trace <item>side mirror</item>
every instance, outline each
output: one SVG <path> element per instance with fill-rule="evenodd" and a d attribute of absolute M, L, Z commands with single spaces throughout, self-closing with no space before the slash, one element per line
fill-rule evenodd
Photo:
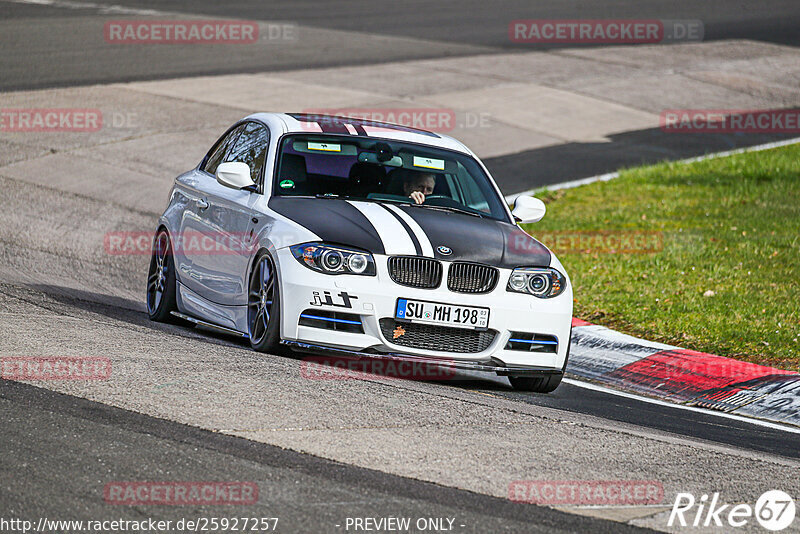
<path fill-rule="evenodd" d="M 241 189 L 255 185 L 251 178 L 249 166 L 245 163 L 241 162 L 226 162 L 218 165 L 216 172 L 216 179 L 221 185 L 235 189 Z"/>
<path fill-rule="evenodd" d="M 534 223 L 540 221 L 544 216 L 546 212 L 546 207 L 542 200 L 529 196 L 518 196 L 515 202 L 515 206 L 512 213 L 521 223 Z"/>

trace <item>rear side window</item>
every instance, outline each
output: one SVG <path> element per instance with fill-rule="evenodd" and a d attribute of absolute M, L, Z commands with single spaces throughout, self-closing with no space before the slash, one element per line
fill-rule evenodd
<path fill-rule="evenodd" d="M 261 175 L 261 170 L 264 164 L 269 140 L 269 135 L 268 130 L 264 125 L 254 122 L 248 122 L 244 126 L 239 135 L 224 158 L 224 162 L 241 162 L 245 163 L 249 166 L 253 182 L 259 183 Z"/>
<path fill-rule="evenodd" d="M 202 168 L 206 172 L 210 174 L 215 175 L 218 165 L 223 162 L 231 147 L 238 137 L 240 132 L 244 129 L 245 125 L 240 125 L 232 130 L 225 136 L 217 142 L 210 152 Z"/>

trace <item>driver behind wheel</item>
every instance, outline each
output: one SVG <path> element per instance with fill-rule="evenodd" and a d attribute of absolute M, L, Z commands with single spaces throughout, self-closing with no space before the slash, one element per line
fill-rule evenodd
<path fill-rule="evenodd" d="M 435 177 L 432 173 L 418 172 L 412 172 L 405 180 L 403 184 L 404 193 L 412 199 L 417 204 L 421 204 L 425 201 L 425 197 L 433 193 L 436 183 Z"/>

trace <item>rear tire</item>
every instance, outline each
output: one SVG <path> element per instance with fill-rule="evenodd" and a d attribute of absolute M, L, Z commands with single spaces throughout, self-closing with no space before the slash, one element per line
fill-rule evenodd
<path fill-rule="evenodd" d="M 176 280 L 171 241 L 166 230 L 162 229 L 157 232 L 153 242 L 150 265 L 147 282 L 147 308 L 149 319 L 156 322 L 177 323 L 177 318 L 170 313 L 177 310 L 176 295 Z"/>
<path fill-rule="evenodd" d="M 509 380 L 514 390 L 541 393 L 550 393 L 557 389 L 561 382 L 568 363 L 569 355 L 571 347 L 571 330 L 570 332 L 570 340 L 568 344 L 567 352 L 564 364 L 562 368 L 562 373 L 538 377 L 520 376 L 508 376 Z"/>

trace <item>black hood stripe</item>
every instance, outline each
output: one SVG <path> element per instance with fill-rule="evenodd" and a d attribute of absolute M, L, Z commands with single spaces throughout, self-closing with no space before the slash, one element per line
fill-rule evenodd
<path fill-rule="evenodd" d="M 413 236 L 415 236 L 421 247 L 421 256 L 434 257 L 433 247 L 430 240 L 420 225 L 404 211 L 395 205 L 389 204 L 382 204 L 403 220 L 407 224 L 411 231 Z"/>
<path fill-rule="evenodd" d="M 356 208 L 365 217 L 370 221 L 378 233 L 383 243 L 384 248 L 386 255 L 411 255 L 415 254 L 415 247 L 411 236 L 394 216 L 386 211 L 379 203 L 373 202 L 352 200 L 347 202 Z"/>
<path fill-rule="evenodd" d="M 373 202 L 346 201 L 342 199 L 321 199 L 305 197 L 275 196 L 268 201 L 269 208 L 314 233 L 323 241 L 358 248 L 375 254 L 388 255 L 427 255 L 429 249 L 433 257 L 446 261 L 470 261 L 508 268 L 527 266 L 550 266 L 551 256 L 547 248 L 514 225 L 490 219 L 420 207 L 401 205 L 377 205 Z M 441 246 L 450 248 L 452 253 L 444 256 L 436 249 Z"/>
<path fill-rule="evenodd" d="M 403 227 L 409 235 L 414 245 L 415 251 L 417 256 L 423 255 L 422 248 L 418 239 L 416 235 L 404 219 L 384 204 L 378 204 L 382 207 L 394 217 Z"/>
<path fill-rule="evenodd" d="M 321 199 L 304 197 L 274 196 L 268 201 L 268 207 L 278 213 L 304 227 L 320 237 L 323 241 L 333 243 L 355 247 L 377 254 L 385 254 L 385 248 L 378 232 L 371 222 L 357 209 L 344 200 L 336 199 Z"/>
<path fill-rule="evenodd" d="M 401 209 L 415 221 L 423 230 L 430 240 L 434 251 L 434 257 L 447 261 L 459 260 L 474 261 L 491 265 L 496 265 L 502 259 L 503 238 L 493 221 L 476 217 L 422 207 L 410 206 L 402 206 Z M 445 247 L 453 252 L 448 255 L 442 254 L 437 248 Z"/>
<path fill-rule="evenodd" d="M 435 258 L 448 261 L 471 261 L 506 268 L 526 266 L 550 266 L 550 253 L 547 248 L 514 225 L 491 219 L 475 217 L 470 215 L 412 206 L 397 206 L 421 227 L 433 246 Z M 452 252 L 448 255 L 441 254 L 439 247 L 449 248 Z"/>

